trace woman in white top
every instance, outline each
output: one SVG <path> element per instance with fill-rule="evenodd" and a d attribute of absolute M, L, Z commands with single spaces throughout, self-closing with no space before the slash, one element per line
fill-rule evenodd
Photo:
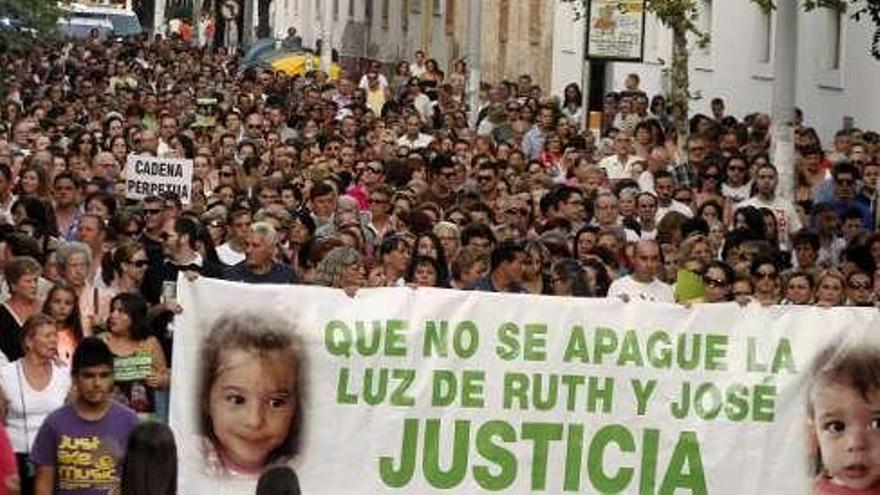
<path fill-rule="evenodd" d="M 59 364 L 56 359 L 58 338 L 56 325 L 52 318 L 43 314 L 37 314 L 27 319 L 23 327 L 23 345 L 25 354 L 21 359 L 5 364 L 0 370 L 0 389 L 6 426 L 18 463 L 21 482 L 22 494 L 33 493 L 32 488 L 34 472 L 29 468 L 28 455 L 38 431 L 46 417 L 53 411 L 62 406 L 67 398 L 71 383 L 70 373 L 66 366 Z"/>

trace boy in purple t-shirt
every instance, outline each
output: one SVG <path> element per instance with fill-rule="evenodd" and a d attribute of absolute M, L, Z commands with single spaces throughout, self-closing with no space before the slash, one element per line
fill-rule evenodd
<path fill-rule="evenodd" d="M 138 425 L 138 419 L 134 412 L 110 400 L 114 386 L 113 367 L 113 355 L 104 342 L 94 337 L 83 339 L 77 348 L 72 360 L 72 378 L 78 392 L 74 401 L 49 415 L 40 429 L 31 452 L 31 459 L 37 466 L 34 490 L 35 495 L 108 495 L 117 489 L 120 481 L 122 461 L 126 451 L 129 434 Z"/>

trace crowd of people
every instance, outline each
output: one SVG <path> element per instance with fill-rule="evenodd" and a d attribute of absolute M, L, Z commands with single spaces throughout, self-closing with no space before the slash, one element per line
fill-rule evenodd
<path fill-rule="evenodd" d="M 351 294 L 364 287 L 411 286 L 664 302 L 864 306 L 880 305 L 880 237 L 877 212 L 880 135 L 859 129 L 840 130 L 826 147 L 804 115 L 796 117 L 795 184 L 781 184 L 773 163 L 771 121 L 767 114 L 730 115 L 721 99 L 713 100 L 711 115 L 694 115 L 686 138 L 672 125 L 662 94 L 649 99 L 635 74 L 605 97 L 601 129 L 586 129 L 581 89 L 574 82 L 556 96 L 526 75 L 477 87 L 479 108 L 467 108 L 467 65 L 457 60 L 446 73 L 422 51 L 386 70 L 376 62 L 361 75 L 331 80 L 321 70 L 295 76 L 262 69 L 238 70 L 236 54 L 196 48 L 160 37 L 104 40 L 93 37 L 81 42 L 36 46 L 24 54 L 0 54 L 6 78 L 0 117 L 0 291 L 0 382 L 11 449 L 16 453 L 23 493 L 77 493 L 84 486 L 51 473 L 56 450 L 88 447 L 54 442 L 66 435 L 82 435 L 89 418 L 101 416 L 103 427 L 125 435 L 142 419 L 166 419 L 174 316 L 180 311 L 173 290 L 179 273 L 250 283 L 302 283 L 340 288 Z M 193 160 L 191 201 L 171 193 L 131 200 L 123 168 L 130 154 Z M 72 385 L 78 392 L 72 406 L 64 406 Z"/>

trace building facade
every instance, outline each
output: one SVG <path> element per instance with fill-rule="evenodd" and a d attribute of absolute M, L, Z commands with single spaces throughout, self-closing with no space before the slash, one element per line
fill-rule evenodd
<path fill-rule="evenodd" d="M 324 16 L 332 16 L 332 44 L 345 60 L 374 59 L 390 64 L 400 60 L 412 60 L 415 50 L 422 49 L 446 71 L 455 59 L 473 60 L 468 41 L 468 0 L 273 0 L 271 22 L 276 37 L 284 37 L 289 26 L 297 27 L 307 47 L 322 37 Z M 844 14 L 824 8 L 809 13 L 799 12 L 795 100 L 804 113 L 807 124 L 816 127 L 825 143 L 846 122 L 862 128 L 880 129 L 880 66 L 870 55 L 869 46 L 872 26 L 867 22 L 857 23 Z M 536 83 L 558 96 L 569 82 L 587 83 L 589 79 L 584 61 L 585 20 L 579 18 L 573 3 L 559 0 L 481 0 L 481 68 L 484 81 L 495 82 L 529 73 Z M 709 103 L 714 96 L 724 98 L 729 113 L 741 117 L 751 112 L 770 112 L 774 74 L 775 13 L 766 14 L 750 0 L 698 0 L 700 13 L 697 23 L 712 39 L 705 48 L 692 47 L 690 68 L 691 90 L 695 97 L 690 111 L 709 113 Z M 666 74 L 671 57 L 672 33 L 650 14 L 646 16 L 644 58 L 643 63 L 609 63 L 606 72 L 605 88 L 619 89 L 628 73 L 640 74 L 643 88 L 650 94 L 665 92 L 668 86 Z"/>
<path fill-rule="evenodd" d="M 795 100 L 804 113 L 806 124 L 816 128 L 824 144 L 829 144 L 833 134 L 848 122 L 863 129 L 880 129 L 880 62 L 872 58 L 869 50 L 872 28 L 869 22 L 857 23 L 846 15 L 830 9 L 818 9 L 810 13 L 799 12 L 797 26 L 798 39 Z M 691 113 L 709 113 L 711 98 L 720 97 L 725 100 L 728 112 L 738 117 L 754 112 L 770 112 L 774 78 L 774 39 L 776 32 L 776 13 L 767 14 L 749 0 L 699 0 L 700 10 L 698 25 L 710 34 L 711 41 L 704 49 L 692 45 L 690 70 L 691 92 L 698 98 L 691 103 Z M 672 33 L 649 14 L 646 21 L 644 63 L 611 63 L 606 72 L 606 88 L 620 89 L 627 74 L 636 73 L 641 76 L 643 89 L 650 94 L 664 92 L 668 85 L 666 70 L 671 59 Z M 555 20 L 557 31 L 553 51 L 553 88 L 558 91 L 568 82 L 581 80 L 583 76 L 583 54 L 584 32 L 583 21 L 575 22 L 576 15 L 570 5 L 557 1 Z M 566 31 L 564 26 L 578 26 Z"/>
<path fill-rule="evenodd" d="M 468 0 L 276 0 L 272 2 L 271 23 L 276 37 L 284 37 L 289 26 L 297 28 L 306 46 L 313 46 L 316 40 L 322 38 L 325 14 L 329 12 L 332 18 L 332 44 L 344 59 L 365 58 L 379 60 L 390 64 L 399 60 L 412 60 L 415 50 L 424 50 L 429 57 L 437 60 L 442 70 L 449 70 L 453 61 L 462 58 L 472 61 L 474 54 L 468 51 Z M 552 64 L 549 55 L 552 51 L 555 3 L 544 0 L 481 0 L 481 66 L 484 80 L 493 82 L 527 73 L 531 74 L 537 83 L 547 88 L 552 80 Z"/>

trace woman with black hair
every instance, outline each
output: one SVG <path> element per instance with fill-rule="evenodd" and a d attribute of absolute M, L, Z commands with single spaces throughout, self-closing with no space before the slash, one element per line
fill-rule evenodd
<path fill-rule="evenodd" d="M 52 237 L 57 236 L 57 226 L 53 209 L 50 203 L 33 196 L 24 196 L 18 198 L 13 204 L 10 210 L 14 221 L 17 226 L 24 220 L 29 220 L 31 224 L 35 226 L 38 231 L 35 236 L 39 239 L 44 235 Z"/>
<path fill-rule="evenodd" d="M 432 232 L 426 231 L 418 235 L 415 245 L 415 254 L 422 256 L 429 257 L 434 259 L 443 266 L 448 266 L 445 250 L 438 236 Z"/>
<path fill-rule="evenodd" d="M 742 230 L 748 233 L 748 240 L 761 240 L 765 239 L 767 229 L 763 213 L 757 207 L 751 206 L 739 207 L 734 214 L 733 229 Z"/>
<path fill-rule="evenodd" d="M 583 121 L 584 117 L 582 108 L 583 102 L 583 94 L 578 84 L 573 82 L 567 85 L 564 89 L 561 110 L 562 115 L 568 118 L 573 126 L 579 129 L 583 127 L 584 123 Z"/>
<path fill-rule="evenodd" d="M 115 215 L 118 206 L 115 198 L 112 194 L 105 192 L 96 192 L 87 196 L 84 202 L 85 212 L 98 217 L 103 221 L 107 221 Z"/>
<path fill-rule="evenodd" d="M 107 326 L 108 331 L 100 335 L 114 355 L 115 396 L 116 400 L 134 410 L 142 420 L 155 418 L 156 412 L 155 391 L 167 389 L 170 381 L 165 355 L 156 337 L 150 334 L 147 315 L 147 303 L 140 295 L 129 293 L 120 293 L 113 298 Z"/>
<path fill-rule="evenodd" d="M 47 202 L 50 198 L 50 189 L 46 172 L 43 167 L 36 165 L 27 165 L 21 169 L 18 175 L 19 179 L 14 189 L 15 194 L 20 198 L 27 197 L 34 197 Z"/>
<path fill-rule="evenodd" d="M 446 268 L 433 258 L 416 254 L 413 258 L 409 265 L 409 269 L 405 279 L 408 284 L 415 287 L 448 287 L 448 280 Z"/>
<path fill-rule="evenodd" d="M 592 297 L 594 292 L 590 286 L 586 273 L 582 264 L 575 260 L 568 258 L 564 258 L 553 264 L 551 271 L 551 284 L 554 296 Z"/>
<path fill-rule="evenodd" d="M 91 132 L 84 131 L 74 136 L 71 147 L 71 153 L 79 157 L 87 164 L 91 164 L 93 157 L 97 153 L 98 147 L 95 137 Z"/>
<path fill-rule="evenodd" d="M 184 159 L 193 159 L 195 156 L 195 145 L 192 139 L 188 136 L 184 134 L 178 134 L 172 137 L 170 144 L 174 154 L 174 157 Z"/>
<path fill-rule="evenodd" d="M 722 261 L 718 260 L 714 260 L 705 266 L 702 277 L 705 288 L 704 302 L 711 303 L 719 303 L 733 300 L 732 285 L 735 278 L 735 272 L 731 267 Z"/>
<path fill-rule="evenodd" d="M 105 257 L 106 263 L 102 264 L 101 276 L 106 286 L 110 288 L 113 293 L 129 292 L 138 293 L 145 277 L 149 262 L 145 249 L 139 242 L 127 242 L 119 245 Z"/>
<path fill-rule="evenodd" d="M 143 422 L 129 436 L 121 482 L 121 495 L 177 495 L 177 468 L 178 460 L 176 443 L 173 433 L 169 427 L 163 424 L 155 422 Z"/>
<path fill-rule="evenodd" d="M 603 262 L 596 258 L 590 258 L 582 261 L 589 285 L 593 290 L 594 297 L 606 297 L 611 283 L 611 279 L 608 268 Z"/>
<path fill-rule="evenodd" d="M 301 495 L 298 477 L 293 469 L 287 465 L 278 465 L 267 469 L 260 477 L 257 484 L 256 495 Z"/>
<path fill-rule="evenodd" d="M 57 330 L 58 344 L 57 349 L 58 359 L 69 366 L 74 352 L 79 343 L 85 336 L 76 292 L 73 288 L 62 282 L 50 288 L 41 312 L 53 318 Z"/>

